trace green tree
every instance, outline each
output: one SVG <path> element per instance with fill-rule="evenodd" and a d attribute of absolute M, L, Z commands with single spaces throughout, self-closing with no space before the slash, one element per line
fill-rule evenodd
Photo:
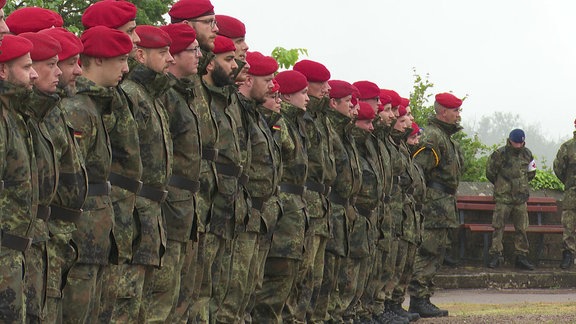
<path fill-rule="evenodd" d="M 63 18 L 65 27 L 74 32 L 78 33 L 84 29 L 81 23 L 81 18 L 82 14 L 87 7 L 97 1 L 75 0 L 19 0 L 15 1 L 8 1 L 4 9 L 7 17 L 13 11 L 20 8 L 34 6 L 46 8 L 59 13 Z M 167 13 L 174 0 L 134 0 L 130 1 L 139 8 L 136 19 L 137 24 L 161 25 L 166 23 L 162 15 Z"/>
<path fill-rule="evenodd" d="M 294 65 L 298 60 L 301 54 L 308 56 L 308 51 L 304 48 L 296 48 L 288 50 L 282 47 L 278 46 L 272 51 L 271 55 L 278 63 L 281 68 L 288 69 Z"/>

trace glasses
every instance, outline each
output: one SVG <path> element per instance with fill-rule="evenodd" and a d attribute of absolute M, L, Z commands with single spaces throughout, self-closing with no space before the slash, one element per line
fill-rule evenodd
<path fill-rule="evenodd" d="M 202 49 L 198 46 L 195 47 L 186 49 L 183 51 L 189 52 L 193 52 L 196 56 L 200 56 L 202 54 L 201 50 Z"/>
<path fill-rule="evenodd" d="M 212 28 L 214 28 L 217 24 L 217 20 L 213 18 L 211 19 L 191 19 L 188 21 L 195 22 L 200 22 L 208 25 Z"/>

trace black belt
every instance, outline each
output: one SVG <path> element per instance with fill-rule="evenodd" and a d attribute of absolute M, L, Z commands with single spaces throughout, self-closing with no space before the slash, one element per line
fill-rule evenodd
<path fill-rule="evenodd" d="M 88 186 L 88 196 L 102 196 L 109 195 L 110 193 L 110 186 L 111 186 L 109 181 L 105 182 L 107 183 L 89 183 Z"/>
<path fill-rule="evenodd" d="M 169 185 L 177 188 L 190 191 L 191 193 L 195 193 L 199 191 L 200 189 L 200 182 L 196 180 L 190 180 L 181 176 L 176 175 L 172 175 L 170 181 L 169 180 Z"/>
<path fill-rule="evenodd" d="M 42 205 L 38 205 L 37 216 L 37 218 L 39 218 L 47 222 L 50 217 L 51 213 L 51 208 L 50 206 Z"/>
<path fill-rule="evenodd" d="M 251 200 L 252 204 L 252 208 L 262 212 L 264 205 L 269 198 L 258 198 L 252 197 Z"/>
<path fill-rule="evenodd" d="M 202 158 L 202 159 L 210 161 L 214 161 L 217 159 L 218 155 L 218 149 L 209 148 L 205 147 L 202 147 L 202 152 L 201 150 Z"/>
<path fill-rule="evenodd" d="M 5 247 L 14 250 L 22 252 L 24 252 L 30 247 L 32 243 L 32 239 L 27 237 L 23 237 L 15 235 L 10 234 L 5 232 L 2 232 L 2 238 L 1 243 L 2 247 Z"/>
<path fill-rule="evenodd" d="M 331 202 L 344 206 L 349 206 L 350 204 L 354 204 L 356 200 L 356 197 L 346 198 L 344 198 L 340 196 L 333 192 L 328 196 L 328 197 Z"/>
<path fill-rule="evenodd" d="M 358 212 L 361 216 L 368 217 L 370 217 L 371 216 L 374 209 L 368 209 L 356 206 L 356 208 Z"/>
<path fill-rule="evenodd" d="M 297 185 L 288 183 L 281 183 L 280 186 L 280 191 L 283 192 L 302 196 L 304 193 L 306 189 L 306 187 L 301 185 Z"/>
<path fill-rule="evenodd" d="M 52 219 L 57 219 L 68 222 L 73 222 L 77 221 L 80 216 L 82 215 L 83 211 L 82 209 L 71 209 L 53 204 L 53 205 L 50 206 L 52 211 L 51 215 Z"/>
<path fill-rule="evenodd" d="M 443 192 L 450 195 L 455 195 L 456 193 L 456 189 L 453 189 L 446 186 L 440 183 L 431 181 L 432 182 L 428 182 L 427 185 L 428 188 L 432 188 Z"/>
<path fill-rule="evenodd" d="M 121 188 L 136 194 L 138 193 L 142 186 L 142 182 L 137 180 L 132 179 L 116 173 L 110 173 L 109 178 L 110 183 L 113 185 Z"/>
<path fill-rule="evenodd" d="M 238 178 L 241 176 L 243 170 L 242 166 L 240 166 L 233 164 L 215 163 L 217 172 L 220 174 Z"/>
<path fill-rule="evenodd" d="M 164 202 L 168 194 L 168 191 L 161 189 L 155 188 L 151 186 L 146 185 L 142 185 L 142 187 L 138 194 L 138 196 L 146 198 L 153 201 L 161 203 Z"/>
<path fill-rule="evenodd" d="M 314 181 L 307 181 L 305 185 L 306 185 L 307 190 L 310 190 L 321 194 L 325 196 L 328 196 L 331 190 L 331 187 Z"/>

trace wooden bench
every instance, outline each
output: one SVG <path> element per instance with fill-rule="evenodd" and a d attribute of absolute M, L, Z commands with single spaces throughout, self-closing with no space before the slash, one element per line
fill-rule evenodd
<path fill-rule="evenodd" d="M 466 211 L 480 211 L 493 212 L 495 206 L 495 202 L 492 196 L 457 196 L 457 205 L 461 230 L 460 233 L 460 256 L 462 259 L 465 255 L 466 241 L 466 232 L 479 233 L 483 233 L 483 260 L 486 265 L 489 260 L 489 251 L 493 229 L 491 222 L 491 214 L 490 217 L 490 223 L 475 223 L 467 222 L 465 218 Z M 537 246 L 537 254 L 539 259 L 541 258 L 544 246 L 544 234 L 563 234 L 563 226 L 560 224 L 544 224 L 543 217 L 545 213 L 556 213 L 558 210 L 556 199 L 549 197 L 530 197 L 527 203 L 527 207 L 528 213 L 536 213 L 537 219 L 537 224 L 531 224 L 527 229 L 527 233 L 533 233 L 540 234 Z M 505 226 L 505 232 L 514 232 L 514 226 L 509 224 Z"/>

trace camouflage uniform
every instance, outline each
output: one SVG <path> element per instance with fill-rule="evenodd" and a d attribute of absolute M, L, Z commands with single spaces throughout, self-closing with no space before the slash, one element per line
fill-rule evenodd
<path fill-rule="evenodd" d="M 492 244 L 489 251 L 491 255 L 502 255 L 503 247 L 502 242 L 506 217 L 510 216 L 515 228 L 515 236 L 514 243 L 516 255 L 526 256 L 529 252 L 529 244 L 526 232 L 529 223 L 526 203 L 529 197 L 529 181 L 533 179 L 535 175 L 535 169 L 529 172 L 529 166 L 533 162 L 534 158 L 530 150 L 526 147 L 518 148 L 513 148 L 509 141 L 506 145 L 493 152 L 488 159 L 486 167 L 486 176 L 489 181 L 494 184 L 494 199 L 496 203 L 492 223 L 494 230 L 492 238 Z"/>
<path fill-rule="evenodd" d="M 103 120 L 103 115 L 111 114 L 111 103 L 113 99 L 113 89 L 96 86 L 92 81 L 80 76 L 77 80 L 77 92 L 75 96 L 63 99 L 62 106 L 65 111 L 74 130 L 74 134 L 85 162 L 89 182 L 88 191 L 88 196 L 84 205 L 84 213 L 76 222 L 77 231 L 73 232 L 73 240 L 78 248 L 78 260 L 69 272 L 67 282 L 63 294 L 63 321 L 67 323 L 77 323 L 87 321 L 98 316 L 102 285 L 102 275 L 104 267 L 108 265 L 110 256 L 115 248 L 111 241 L 114 222 L 113 210 L 109 196 L 110 185 L 108 179 L 111 162 L 111 152 L 109 138 Z"/>
<path fill-rule="evenodd" d="M 46 244 L 49 239 L 47 223 L 50 216 L 50 205 L 56 193 L 58 166 L 55 151 L 55 145 L 45 123 L 45 117 L 59 103 L 59 97 L 55 94 L 50 95 L 42 93 L 35 89 L 30 98 L 25 105 L 21 105 L 17 108 L 26 121 L 31 134 L 35 153 L 38 176 L 38 210 L 33 227 L 33 245 L 25 252 L 26 262 L 26 302 L 27 322 L 38 323 L 44 320 L 46 316 L 45 310 L 46 296 L 47 264 L 48 258 Z"/>
<path fill-rule="evenodd" d="M 175 294 L 170 288 L 173 277 L 164 272 L 178 263 L 178 250 L 174 245 L 167 246 L 166 221 L 161 209 L 161 204 L 165 201 L 167 194 L 166 187 L 172 173 L 172 165 L 173 153 L 167 113 L 159 98 L 173 85 L 168 75 L 156 72 L 142 64 L 137 64 L 129 74 L 121 85 L 127 96 L 138 130 L 141 158 L 143 170 L 141 180 L 143 184 L 136 198 L 135 204 L 136 234 L 133 241 L 132 264 L 141 266 L 145 273 L 142 281 L 137 281 L 143 284 L 142 299 L 139 315 L 139 321 L 166 321 L 175 298 Z"/>
<path fill-rule="evenodd" d="M 84 162 L 77 143 L 74 137 L 74 132 L 67 119 L 60 105 L 51 110 L 45 118 L 45 124 L 54 144 L 56 159 L 59 167 L 57 192 L 50 206 L 51 212 L 48 226 L 50 237 L 46 244 L 48 259 L 48 267 L 46 291 L 46 323 L 62 323 L 62 290 L 66 282 L 66 276 L 77 258 L 77 251 L 76 246 L 72 241 L 72 232 L 76 230 L 75 224 L 82 215 L 82 208 L 86 199 L 88 190 L 88 180 Z"/>
<path fill-rule="evenodd" d="M 393 223 L 390 206 L 391 192 L 393 183 L 392 178 L 391 155 L 386 143 L 391 127 L 380 124 L 378 120 L 375 120 L 373 133 L 380 160 L 383 185 L 383 191 L 382 202 L 377 210 L 376 236 L 374 262 L 370 276 L 364 293 L 361 299 L 362 305 L 359 316 L 368 318 L 368 314 L 379 315 L 384 311 L 384 303 L 385 301 L 384 290 L 385 285 L 390 279 L 392 263 L 389 261 L 397 255 L 390 256 L 393 239 L 392 231 Z"/>
<path fill-rule="evenodd" d="M 417 252 L 413 277 L 409 286 L 410 297 L 423 298 L 428 298 L 433 294 L 434 286 L 433 279 L 442 264 L 447 243 L 448 231 L 458 226 L 455 195 L 459 182 L 463 163 L 461 151 L 457 143 L 450 137 L 462 129 L 458 124 L 450 124 L 440 121 L 434 116 L 429 119 L 426 131 L 420 140 L 419 148 L 413 154 L 414 161 L 422 168 L 425 176 L 427 187 L 426 199 L 422 211 L 424 218 L 422 237 L 422 244 Z"/>
<path fill-rule="evenodd" d="M 307 311 L 311 317 L 312 313 L 311 302 L 314 292 L 319 293 L 322 280 L 325 248 L 330 234 L 328 223 L 329 202 L 327 196 L 330 190 L 330 186 L 336 174 L 330 130 L 331 125 L 323 110 L 328 108 L 328 98 L 318 98 L 311 96 L 304 117 L 306 129 L 308 160 L 308 173 L 306 181 L 307 190 L 304 196 L 306 203 L 309 220 L 309 228 L 306 233 L 304 255 L 297 279 L 285 308 L 287 315 L 294 314 L 294 318 L 284 318 L 285 321 L 306 322 Z"/>
<path fill-rule="evenodd" d="M 337 174 L 329 198 L 331 202 L 331 210 L 330 221 L 333 234 L 327 244 L 325 258 L 325 268 L 320 298 L 327 300 L 328 313 L 332 321 L 339 322 L 356 295 L 358 273 L 360 265 L 360 259 L 367 257 L 369 252 L 364 247 L 362 240 L 367 239 L 367 232 L 361 233 L 367 229 L 367 219 L 363 217 L 358 217 L 357 212 L 353 206 L 357 195 L 360 190 L 362 181 L 362 174 L 354 139 L 350 133 L 351 128 L 355 127 L 350 118 L 332 109 L 327 112 L 332 125 L 334 154 Z M 326 307 L 326 301 L 317 302 L 317 307 Z M 323 289 L 332 287 L 330 293 Z M 352 316 L 348 312 L 345 316 Z"/>
<path fill-rule="evenodd" d="M 282 311 L 296 279 L 298 269 L 303 256 L 304 239 L 307 223 L 306 203 L 303 197 L 307 172 L 307 157 L 304 119 L 304 110 L 287 103 L 283 102 L 281 113 L 283 117 L 276 125 L 280 130 L 280 142 L 282 158 L 282 173 L 279 197 L 282 208 L 282 213 L 274 229 L 269 253 L 265 264 L 262 288 L 256 292 L 255 306 L 252 315 L 254 322 L 261 323 L 282 323 Z"/>
<path fill-rule="evenodd" d="M 562 144 L 558 151 L 553 164 L 553 168 L 556 175 L 562 182 L 565 186 L 564 195 L 562 201 L 562 224 L 564 225 L 563 242 L 563 250 L 569 252 L 572 256 L 576 255 L 576 132 L 574 132 L 574 137 Z"/>
<path fill-rule="evenodd" d="M 168 241 L 174 241 L 174 246 L 179 246 L 179 263 L 175 264 L 172 284 L 172 288 L 176 294 L 174 303 L 167 322 L 176 322 L 188 317 L 188 310 L 194 284 L 196 265 L 191 259 L 191 251 L 193 244 L 197 244 L 197 223 L 196 194 L 200 188 L 199 178 L 201 161 L 201 137 L 198 114 L 193 104 L 194 97 L 192 80 L 186 78 L 177 79 L 174 86 L 163 96 L 162 100 L 170 118 L 170 131 L 172 136 L 174 157 L 173 172 L 168 189 L 168 198 L 162 206 L 166 218 Z"/>
<path fill-rule="evenodd" d="M 38 195 L 37 169 L 31 133 L 27 126 L 24 116 L 20 115 L 17 110 L 30 95 L 30 91 L 24 88 L 15 86 L 3 80 L 0 84 L 0 99 L 2 118 L 2 131 L 0 135 L 2 146 L 2 179 L 4 187 L 0 194 L 0 212 L 1 218 L 2 248 L 0 252 L 0 265 L 2 276 L 0 282 L 0 321 L 7 323 L 25 323 L 26 313 L 24 286 L 25 263 L 24 254 L 30 246 L 35 216 L 37 211 Z"/>
<path fill-rule="evenodd" d="M 115 285 L 105 285 L 102 292 L 101 307 L 99 318 L 100 322 L 134 322 L 138 319 L 139 303 L 138 293 L 134 290 L 138 285 L 134 280 L 138 275 L 138 267 L 131 266 L 133 237 L 136 230 L 133 215 L 137 193 L 141 187 L 142 166 L 137 127 L 124 92 L 120 87 L 116 87 L 111 107 L 112 113 L 104 116 L 104 121 L 109 134 L 112 152 L 111 172 L 109 178 L 112 186 L 110 196 L 114 210 L 115 220 L 113 231 L 118 254 L 112 256 L 114 262 L 106 268 L 103 277 L 106 282 L 115 282 Z"/>
<path fill-rule="evenodd" d="M 365 240 L 361 240 L 361 237 L 356 237 L 353 241 L 367 245 L 362 247 L 363 251 L 369 251 L 367 257 L 363 258 L 359 271 L 357 287 L 357 292 L 352 302 L 348 308 L 347 313 L 351 314 L 355 313 L 364 317 L 369 317 L 370 310 L 362 304 L 361 297 L 369 290 L 366 290 L 376 259 L 376 249 L 379 236 L 378 217 L 379 208 L 384 200 L 385 179 L 377 140 L 372 133 L 363 130 L 359 128 L 355 128 L 351 131 L 357 145 L 362 174 L 362 185 L 358 194 L 355 205 L 358 215 L 366 219 L 368 224 Z M 361 234 L 362 230 L 356 233 Z"/>

